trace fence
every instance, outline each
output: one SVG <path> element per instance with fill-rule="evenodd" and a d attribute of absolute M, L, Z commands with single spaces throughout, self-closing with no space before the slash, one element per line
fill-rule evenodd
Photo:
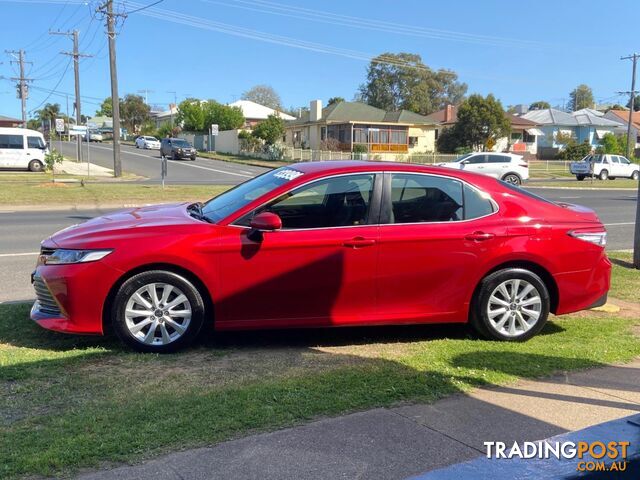
<path fill-rule="evenodd" d="M 292 161 L 321 161 L 346 160 L 394 161 L 393 162 L 425 164 L 431 164 L 449 162 L 460 156 L 453 154 L 426 153 L 422 154 L 384 153 L 364 153 L 333 151 L 327 151 L 302 149 L 286 147 L 284 151 L 284 159 Z"/>

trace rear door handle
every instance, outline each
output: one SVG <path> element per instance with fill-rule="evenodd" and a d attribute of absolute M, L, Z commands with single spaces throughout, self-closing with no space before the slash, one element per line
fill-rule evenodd
<path fill-rule="evenodd" d="M 468 234 L 465 237 L 466 240 L 475 241 L 479 242 L 480 241 L 484 241 L 489 240 L 495 237 L 494 233 L 489 233 L 478 231 Z"/>
<path fill-rule="evenodd" d="M 358 248 L 372 246 L 377 242 L 373 239 L 369 239 L 362 237 L 356 237 L 352 239 L 344 242 L 342 246 L 353 248 Z"/>

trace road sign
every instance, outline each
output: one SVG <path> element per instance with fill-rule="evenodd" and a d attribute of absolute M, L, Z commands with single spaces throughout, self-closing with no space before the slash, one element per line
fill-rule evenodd
<path fill-rule="evenodd" d="M 212 124 L 211 127 L 211 135 L 216 136 L 218 135 L 219 129 L 219 125 L 217 124 Z"/>
<path fill-rule="evenodd" d="M 65 124 L 64 119 L 58 118 L 56 118 L 55 121 L 55 129 L 57 133 L 63 133 L 65 130 Z"/>

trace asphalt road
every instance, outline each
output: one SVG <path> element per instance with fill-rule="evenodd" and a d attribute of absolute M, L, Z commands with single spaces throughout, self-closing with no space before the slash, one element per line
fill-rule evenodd
<path fill-rule="evenodd" d="M 180 184 L 238 184 L 267 170 L 266 168 L 250 166 L 198 157 L 195 161 L 185 160 L 168 160 L 168 175 L 165 182 Z M 161 179 L 161 164 L 159 150 L 149 150 L 137 149 L 128 145 L 121 145 L 122 170 L 147 178 L 143 183 L 158 183 Z M 113 170 L 113 151 L 112 144 L 85 143 L 83 147 L 83 162 L 89 158 L 90 162 Z M 60 150 L 66 157 L 76 159 L 76 144 L 67 142 L 54 142 L 53 147 Z"/>
<path fill-rule="evenodd" d="M 39 247 L 40 241 L 55 232 L 68 226 L 108 212 L 94 209 L 79 211 L 17 212 L 0 211 L 0 228 L 3 233 L 0 236 L 0 302 L 26 300 L 33 298 L 32 288 L 29 283 L 29 275 L 33 269 Z M 633 226 L 635 211 L 635 193 L 631 191 L 580 190 L 538 188 L 531 190 L 552 200 L 584 205 L 596 210 L 608 229 L 608 249 L 615 250 L 632 248 L 633 236 Z"/>

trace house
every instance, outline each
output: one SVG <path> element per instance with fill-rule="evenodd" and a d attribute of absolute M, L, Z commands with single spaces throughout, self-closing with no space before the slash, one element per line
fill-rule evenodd
<path fill-rule="evenodd" d="M 164 111 L 151 111 L 149 115 L 151 119 L 154 123 L 156 129 L 166 124 L 170 125 L 174 123 L 176 117 L 178 112 L 178 108 L 176 104 L 171 103 L 168 110 Z"/>
<path fill-rule="evenodd" d="M 11 117 L 0 115 L 0 127 L 18 127 L 22 125 L 22 120 L 16 119 Z"/>
<path fill-rule="evenodd" d="M 606 133 L 620 133 L 623 126 L 621 122 L 608 119 L 600 112 L 590 109 L 584 109 L 569 113 L 552 108 L 530 111 L 521 117 L 537 123 L 544 135 L 538 138 L 538 158 L 552 158 L 566 145 L 557 141 L 559 135 L 569 136 L 579 143 L 587 141 L 595 150 Z"/>
<path fill-rule="evenodd" d="M 239 107 L 241 110 L 245 119 L 245 127 L 250 128 L 265 120 L 270 116 L 274 114 L 286 121 L 290 121 L 295 120 L 295 117 L 254 102 L 247 100 L 240 100 L 227 105 L 231 107 Z"/>
<path fill-rule="evenodd" d="M 536 122 L 509 113 L 505 113 L 505 117 L 509 120 L 511 127 L 511 132 L 509 137 L 498 138 L 492 150 L 501 152 L 508 151 L 519 153 L 537 154 L 537 138 L 543 134 Z M 426 116 L 427 118 L 434 121 L 438 126 L 436 133 L 436 140 L 442 129 L 450 127 L 457 123 L 457 117 L 458 107 L 454 105 L 448 105 L 443 109 Z"/>
<path fill-rule="evenodd" d="M 113 129 L 113 118 L 106 116 L 95 116 L 88 119 L 87 124 L 90 128 L 104 128 Z"/>
<path fill-rule="evenodd" d="M 338 148 L 342 151 L 352 151 L 358 145 L 363 145 L 370 153 L 397 153 L 401 154 L 431 152 L 435 151 L 435 122 L 422 115 L 404 110 L 394 112 L 390 112 L 359 102 L 339 102 L 323 108 L 321 100 L 310 101 L 310 110 L 302 113 L 301 117 L 286 123 L 285 143 L 296 148 L 305 148 L 313 150 L 322 150 L 325 142 L 332 139 L 338 142 Z"/>
<path fill-rule="evenodd" d="M 605 118 L 622 123 L 624 132 L 626 135 L 629 118 L 629 110 L 609 110 L 604 114 L 604 118 Z M 637 150 L 640 146 L 640 112 L 633 112 L 632 116 L 631 131 L 632 138 L 635 138 L 635 147 Z"/>

